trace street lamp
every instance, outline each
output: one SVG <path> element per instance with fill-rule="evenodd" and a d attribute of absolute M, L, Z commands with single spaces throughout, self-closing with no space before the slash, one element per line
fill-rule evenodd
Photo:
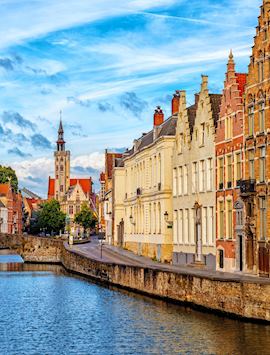
<path fill-rule="evenodd" d="M 165 211 L 164 214 L 164 219 L 168 226 L 168 228 L 172 228 L 173 224 L 173 221 L 169 221 L 169 215 L 167 211 Z"/>
<path fill-rule="evenodd" d="M 133 216 L 131 214 L 129 218 L 130 219 L 130 223 L 135 226 L 136 222 L 133 220 Z"/>

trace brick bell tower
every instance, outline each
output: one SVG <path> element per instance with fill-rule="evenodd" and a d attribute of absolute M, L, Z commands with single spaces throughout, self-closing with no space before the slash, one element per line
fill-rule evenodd
<path fill-rule="evenodd" d="M 65 148 L 64 133 L 61 115 L 60 112 L 60 122 L 58 132 L 57 149 L 54 153 L 55 161 L 55 199 L 61 202 L 69 188 L 70 184 L 70 151 L 66 151 Z"/>

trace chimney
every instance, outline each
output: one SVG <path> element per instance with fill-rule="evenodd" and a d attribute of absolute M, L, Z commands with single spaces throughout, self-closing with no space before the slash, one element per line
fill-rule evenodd
<path fill-rule="evenodd" d="M 179 90 L 176 90 L 175 94 L 173 95 L 172 102 L 172 115 L 177 114 L 179 112 L 179 108 L 180 94 Z"/>
<path fill-rule="evenodd" d="M 164 121 L 164 114 L 160 106 L 157 106 L 156 110 L 155 108 L 154 119 L 154 127 L 160 126 Z"/>

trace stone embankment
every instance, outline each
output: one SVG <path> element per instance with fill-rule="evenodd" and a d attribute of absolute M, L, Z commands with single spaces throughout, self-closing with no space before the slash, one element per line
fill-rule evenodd
<path fill-rule="evenodd" d="M 258 321 L 266 321 L 270 322 L 270 281 L 260 280 L 254 277 L 254 280 L 244 281 L 237 279 L 224 280 L 224 278 L 214 277 L 200 276 L 193 274 L 184 274 L 174 271 L 164 271 L 152 268 L 140 266 L 125 265 L 114 263 L 103 262 L 89 258 L 74 250 L 61 241 L 44 238 L 25 236 L 16 236 L 0 235 L 0 247 L 8 247 L 14 250 L 20 254 L 26 262 L 51 263 L 61 263 L 68 271 L 86 276 L 101 282 L 114 285 L 123 288 L 172 301 L 196 306 L 216 312 L 221 312 L 228 315 Z"/>

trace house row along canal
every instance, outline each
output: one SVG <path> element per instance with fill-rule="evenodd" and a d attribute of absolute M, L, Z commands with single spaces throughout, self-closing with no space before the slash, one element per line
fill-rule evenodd
<path fill-rule="evenodd" d="M 25 264 L 20 271 L 0 271 L 0 297 L 1 301 L 0 314 L 0 353 L 5 355 L 30 354 L 74 354 L 78 355 L 91 354 L 247 354 L 270 354 L 270 326 L 239 321 L 199 312 L 181 306 L 169 304 L 163 301 L 155 300 L 128 292 L 104 287 L 91 282 L 83 278 L 71 276 L 60 266 L 29 265 Z M 12 262 L 19 261 L 12 255 Z M 7 255 L 1 261 L 7 263 Z"/>

